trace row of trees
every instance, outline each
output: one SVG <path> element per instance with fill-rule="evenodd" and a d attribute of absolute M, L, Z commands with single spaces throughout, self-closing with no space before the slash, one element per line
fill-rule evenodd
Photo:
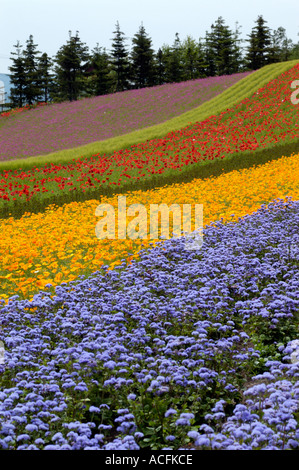
<path fill-rule="evenodd" d="M 25 50 L 18 40 L 11 58 L 10 76 L 12 85 L 10 100 L 12 107 L 21 107 L 27 104 L 31 105 L 39 101 L 73 101 L 84 97 L 101 95 L 125 90 L 178 82 L 199 78 L 234 74 L 246 70 L 256 70 L 266 64 L 299 58 L 299 44 L 294 44 L 287 38 L 285 29 L 281 27 L 273 31 L 267 25 L 263 17 L 259 15 L 247 40 L 241 39 L 240 27 L 237 22 L 234 32 L 227 26 L 223 18 L 219 17 L 205 36 L 197 41 L 190 36 L 181 41 L 177 32 L 172 46 L 163 45 L 156 53 L 152 46 L 152 41 L 142 24 L 132 40 L 132 46 L 129 52 L 126 38 L 117 21 L 110 52 L 98 45 L 91 51 L 81 40 L 78 32 L 74 35 L 69 31 L 69 39 L 58 51 L 54 58 L 38 51 L 32 35 L 27 39 Z"/>

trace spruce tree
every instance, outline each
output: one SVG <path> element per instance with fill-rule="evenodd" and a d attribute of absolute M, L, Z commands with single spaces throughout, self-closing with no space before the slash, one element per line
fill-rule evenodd
<path fill-rule="evenodd" d="M 133 83 L 134 88 L 140 88 L 153 86 L 154 82 L 154 76 L 155 72 L 154 67 L 154 52 L 152 48 L 152 41 L 148 36 L 142 23 L 139 30 L 135 35 L 132 40 L 131 65 L 131 75 Z"/>
<path fill-rule="evenodd" d="M 207 64 L 205 46 L 203 38 L 199 38 L 197 46 L 197 52 L 196 65 L 197 75 L 200 79 L 201 78 L 207 77 Z"/>
<path fill-rule="evenodd" d="M 266 22 L 262 16 L 258 16 L 255 27 L 253 27 L 248 40 L 249 44 L 247 48 L 247 52 L 245 57 L 246 63 L 248 68 L 252 70 L 256 70 L 271 62 L 270 61 L 271 30 L 266 26 Z"/>
<path fill-rule="evenodd" d="M 41 54 L 37 50 L 37 46 L 34 42 L 31 34 L 26 42 L 26 47 L 23 53 L 26 79 L 24 90 L 24 95 L 26 103 L 30 105 L 38 101 L 40 96 L 41 92 L 39 85 L 39 79 L 38 70 L 37 70 L 39 58 L 38 54 Z"/>
<path fill-rule="evenodd" d="M 166 82 L 171 83 L 177 83 L 183 80 L 183 73 L 182 50 L 182 45 L 178 33 L 176 33 L 174 42 L 171 47 L 168 46 L 164 47 L 165 67 L 165 76 Z"/>
<path fill-rule="evenodd" d="M 93 50 L 87 67 L 88 73 L 88 94 L 95 96 L 104 95 L 110 93 L 112 90 L 112 82 L 109 56 L 105 48 L 100 48 L 98 43 Z"/>
<path fill-rule="evenodd" d="M 61 47 L 57 53 L 54 60 L 56 65 L 55 68 L 55 101 L 61 101 L 67 100 L 72 101 L 78 99 L 84 95 L 85 78 L 84 74 L 85 66 L 89 58 L 88 51 L 88 47 L 80 39 L 77 31 L 75 36 L 72 36 L 71 32 L 69 32 L 69 39 L 66 44 Z"/>
<path fill-rule="evenodd" d="M 206 31 L 205 37 L 204 42 L 205 40 L 204 47 L 205 58 L 206 70 L 206 74 L 209 78 L 210 77 L 216 76 L 217 72 L 216 59 L 214 48 L 214 42 L 213 37 L 214 31 L 214 26 L 212 23 L 211 28 L 211 32 Z"/>
<path fill-rule="evenodd" d="M 199 77 L 198 68 L 198 45 L 192 37 L 188 35 L 182 44 L 182 76 L 183 80 L 191 80 Z"/>
<path fill-rule="evenodd" d="M 22 46 L 18 40 L 15 46 L 16 52 L 12 52 L 11 55 L 12 64 L 9 68 L 10 72 L 10 78 L 11 86 L 9 100 L 12 107 L 23 107 L 26 102 L 25 99 L 26 74 Z"/>
<path fill-rule="evenodd" d="M 206 51 L 207 71 L 209 76 L 219 75 L 217 76 L 229 75 L 238 71 L 239 51 L 236 44 L 236 37 L 227 25 L 226 27 L 223 17 L 219 17 L 215 23 L 211 25 L 211 32 L 206 33 Z"/>
<path fill-rule="evenodd" d="M 38 84 L 40 91 L 40 98 L 43 102 L 47 103 L 51 100 L 51 96 L 53 92 L 53 75 L 51 71 L 53 64 L 53 62 L 46 52 L 40 56 L 37 68 L 38 78 Z"/>
<path fill-rule="evenodd" d="M 166 80 L 165 75 L 165 63 L 164 52 L 162 48 L 159 48 L 157 52 L 154 57 L 155 61 L 155 72 L 156 70 L 155 77 L 155 83 L 156 85 L 160 85 L 164 84 Z"/>
<path fill-rule="evenodd" d="M 111 67 L 113 75 L 113 92 L 123 91 L 130 88 L 130 68 L 129 53 L 126 46 L 125 41 L 126 39 L 124 33 L 120 30 L 119 21 L 116 24 L 116 30 L 113 32 L 114 36 L 112 40 L 111 57 Z"/>
<path fill-rule="evenodd" d="M 170 46 L 166 44 L 163 44 L 161 48 L 159 50 L 159 58 L 157 55 L 157 60 L 159 61 L 157 65 L 160 71 L 160 72 L 157 73 L 160 74 L 160 79 L 161 83 L 158 84 L 164 84 L 173 81 L 170 72 L 170 64 L 172 51 Z"/>

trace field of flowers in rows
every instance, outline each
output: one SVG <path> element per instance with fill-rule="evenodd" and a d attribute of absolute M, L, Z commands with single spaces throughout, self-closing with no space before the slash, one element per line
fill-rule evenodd
<path fill-rule="evenodd" d="M 19 203 L 30 201 L 38 205 L 43 198 L 67 195 L 71 192 L 105 191 L 107 187 L 120 189 L 134 183 L 147 181 L 150 188 L 154 179 L 167 173 L 174 174 L 194 165 L 194 176 L 200 173 L 200 168 L 196 164 L 203 164 L 240 155 L 240 160 L 243 152 L 252 152 L 258 149 L 266 149 L 279 144 L 298 141 L 299 133 L 298 108 L 290 102 L 290 84 L 299 74 L 299 65 L 296 65 L 269 83 L 249 98 L 242 101 L 236 106 L 217 115 L 169 134 L 162 139 L 153 139 L 122 150 L 116 151 L 111 155 L 95 155 L 91 158 L 78 160 L 65 165 L 52 163 L 43 167 L 29 170 L 4 171 L 0 177 L 0 207 L 12 209 Z"/>
<path fill-rule="evenodd" d="M 98 155 L 63 165 L 53 163 L 28 170 L 2 171 L 0 178 L 0 303 L 0 450 L 12 450 L 290 450 L 299 448 L 299 270 L 299 152 L 271 159 L 271 150 L 282 143 L 297 143 L 299 135 L 298 107 L 290 103 L 290 83 L 299 76 L 298 64 L 232 108 L 159 139 L 153 139 L 109 155 Z M 129 180 L 149 181 L 149 190 L 137 188 L 122 193 L 128 206 L 141 203 L 148 211 L 151 204 L 202 204 L 204 229 L 202 249 L 186 251 L 184 238 L 100 240 L 95 235 L 98 204 L 107 203 L 116 209 L 116 230 L 119 191 L 109 197 L 102 189 L 111 186 L 121 191 Z M 224 170 L 219 176 L 195 177 L 190 181 L 151 188 L 154 179 L 169 174 L 169 182 L 176 173 L 214 161 L 224 162 L 237 155 L 235 171 Z M 55 196 L 71 193 L 74 201 L 66 204 L 51 204 L 41 211 L 25 210 L 32 202 L 47 197 L 47 192 Z M 253 156 L 262 149 L 268 149 L 269 162 L 242 168 L 246 150 Z M 78 202 L 77 195 L 94 190 L 98 190 L 97 196 Z M 8 210 L 15 207 L 19 201 L 22 215 L 8 217 Z M 29 121 L 40 109 L 19 113 Z M 181 103 L 177 96 L 177 111 L 186 101 L 183 93 Z"/>
<path fill-rule="evenodd" d="M 128 91 L 70 102 L 55 104 L 33 110 L 29 113 L 21 113 L 9 119 L 0 119 L 0 161 L 43 154 L 55 151 L 79 146 L 90 142 L 103 140 L 162 122 L 196 107 L 209 100 L 251 73 L 245 72 L 233 75 L 192 80 L 184 82 Z"/>
<path fill-rule="evenodd" d="M 149 246 L 152 240 L 137 239 L 113 240 L 96 238 L 95 231 L 96 224 L 99 219 L 94 213 L 99 204 L 110 204 L 115 208 L 117 229 L 118 194 L 114 196 L 82 202 L 75 202 L 59 207 L 51 206 L 44 213 L 32 214 L 28 213 L 19 219 L 10 218 L 0 220 L 0 251 L 1 255 L 0 270 L 1 288 L 0 297 L 7 299 L 14 294 L 27 298 L 48 284 L 54 285 L 75 280 L 81 274 L 90 274 L 106 263 L 113 267 L 121 262 L 123 258 L 128 259 L 144 246 Z M 217 220 L 231 221 L 257 210 L 261 204 L 270 202 L 273 198 L 291 196 L 295 199 L 299 199 L 299 154 L 289 157 L 285 157 L 254 168 L 224 174 L 216 178 L 196 179 L 189 183 L 172 185 L 148 191 L 136 191 L 126 194 L 127 206 L 138 203 L 145 205 L 149 214 L 151 205 L 164 203 L 170 206 L 174 203 L 185 204 L 203 204 L 203 221 L 205 225 Z"/>
<path fill-rule="evenodd" d="M 0 337 L 7 349 L 5 366 L 0 364 L 0 448 L 13 450 L 166 449 L 278 450 L 299 449 L 298 408 L 299 390 L 298 385 L 299 363 L 292 360 L 298 342 L 298 241 L 299 205 L 290 199 L 277 201 L 234 223 L 216 222 L 205 229 L 203 248 L 199 251 L 185 251 L 182 239 L 173 239 L 142 253 L 140 261 L 112 270 L 103 269 L 81 282 L 57 287 L 55 296 L 45 291 L 35 296 L 32 302 L 13 298 L 0 312 Z"/>

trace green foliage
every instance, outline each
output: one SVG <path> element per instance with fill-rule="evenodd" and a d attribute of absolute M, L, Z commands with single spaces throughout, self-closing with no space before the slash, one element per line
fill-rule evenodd
<path fill-rule="evenodd" d="M 116 92 L 125 90 L 129 88 L 129 80 L 130 70 L 129 53 L 126 46 L 125 41 L 126 39 L 124 33 L 120 29 L 119 23 L 117 21 L 116 25 L 116 29 L 114 32 L 114 37 L 112 42 L 111 55 L 111 69 L 113 73 L 113 91 Z"/>
<path fill-rule="evenodd" d="M 77 30 L 75 37 L 70 34 L 69 41 L 60 48 L 53 59 L 48 57 L 45 62 L 45 54 L 39 57 L 31 34 L 24 52 L 18 42 L 16 46 L 17 52 L 12 54 L 12 64 L 10 68 L 13 85 L 11 99 L 12 107 L 21 107 L 25 104 L 32 104 L 35 100 L 52 101 L 76 100 L 84 96 L 93 96 L 136 88 L 152 86 L 204 77 L 231 74 L 247 69 L 256 70 L 268 64 L 299 58 L 298 45 L 287 38 L 285 29 L 281 26 L 273 31 L 268 27 L 263 17 L 259 16 L 249 36 L 247 48 L 242 46 L 244 40 L 240 38 L 240 28 L 237 21 L 235 32 L 225 24 L 224 19 L 220 16 L 211 26 L 210 31 L 206 31 L 205 36 L 197 41 L 189 35 L 182 42 L 177 32 L 172 46 L 164 44 L 155 52 L 152 48 L 152 41 L 142 24 L 132 39 L 131 52 L 127 46 L 125 36 L 117 22 L 109 54 L 97 45 L 90 55 L 88 47 L 80 41 Z"/>
<path fill-rule="evenodd" d="M 33 41 L 33 37 L 31 34 L 29 38 L 26 42 L 26 48 L 23 53 L 26 78 L 24 90 L 24 94 L 25 102 L 29 105 L 31 105 L 38 100 L 41 94 L 41 90 L 39 84 L 38 57 L 39 51 L 36 50 L 37 46 Z"/>
<path fill-rule="evenodd" d="M 291 40 L 287 38 L 285 29 L 281 27 L 277 28 L 279 29 L 273 31 L 271 35 L 271 41 L 269 57 L 269 62 L 273 63 L 278 62 L 290 60 L 294 46 Z"/>
<path fill-rule="evenodd" d="M 11 89 L 9 98 L 12 108 L 17 107 L 23 107 L 26 101 L 25 100 L 26 73 L 25 69 L 24 58 L 22 54 L 22 46 L 18 40 L 17 44 L 13 46 L 16 48 L 16 52 L 12 52 L 12 56 L 17 56 L 11 58 L 13 64 L 9 67 L 10 73 Z"/>
<path fill-rule="evenodd" d="M 112 84 L 111 69 L 108 55 L 105 49 L 100 48 L 98 44 L 93 51 L 89 62 L 86 67 L 87 73 L 85 84 L 85 91 L 88 96 L 96 96 L 108 94 L 112 91 Z"/>
<path fill-rule="evenodd" d="M 179 82 L 183 80 L 183 75 L 182 52 L 183 54 L 182 47 L 178 32 L 176 33 L 174 41 L 172 47 L 164 47 L 165 67 L 165 78 L 167 83 L 174 83 Z"/>
<path fill-rule="evenodd" d="M 55 64 L 55 86 L 54 101 L 62 101 L 67 100 L 71 101 L 79 99 L 82 95 L 84 91 L 84 75 L 83 73 L 85 64 L 88 59 L 88 48 L 83 42 L 82 44 L 77 31 L 75 36 L 72 36 L 71 32 L 69 32 L 69 39 L 66 44 L 61 47 L 57 53 L 54 60 Z"/>
<path fill-rule="evenodd" d="M 46 52 L 40 56 L 37 68 L 38 84 L 40 92 L 39 98 L 43 102 L 48 103 L 53 92 L 53 75 L 51 71 L 51 66 L 52 68 L 53 63 L 51 59 Z"/>
<path fill-rule="evenodd" d="M 18 41 L 16 45 L 16 52 L 12 53 L 12 61 L 13 63 L 9 69 L 11 73 L 10 78 L 12 86 L 11 91 L 10 102 L 11 108 L 20 108 L 24 105 L 31 106 L 40 101 L 47 102 L 49 101 L 52 89 L 53 79 L 51 69 L 53 62 L 45 52 L 39 56 L 40 52 L 36 50 L 37 46 L 33 41 L 33 37 L 31 34 L 26 42 L 26 49 L 22 50 L 22 46 Z"/>
<path fill-rule="evenodd" d="M 237 45 L 238 43 L 238 32 L 234 33 L 226 26 L 222 17 L 219 17 L 215 23 L 211 27 L 211 32 L 206 34 L 206 52 L 208 59 L 208 68 L 207 75 L 212 76 L 216 75 L 220 76 L 225 75 L 229 75 L 240 71 L 240 58 L 241 52 Z"/>
<path fill-rule="evenodd" d="M 151 40 L 148 36 L 143 25 L 141 25 L 138 32 L 135 35 L 132 40 L 133 45 L 131 55 L 131 72 L 130 76 L 133 83 L 134 88 L 142 88 L 155 85 L 155 73 L 154 50 L 152 49 Z"/>
<path fill-rule="evenodd" d="M 245 59 L 249 68 L 253 70 L 259 69 L 269 63 L 270 63 L 270 56 L 271 34 L 270 29 L 266 25 L 267 22 L 264 19 L 262 15 L 259 15 L 255 23 L 257 24 L 252 30 L 249 37 L 249 44 L 247 52 Z"/>

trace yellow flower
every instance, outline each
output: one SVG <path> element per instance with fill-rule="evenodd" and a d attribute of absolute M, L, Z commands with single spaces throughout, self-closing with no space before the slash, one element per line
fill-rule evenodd
<path fill-rule="evenodd" d="M 111 197 L 103 197 L 99 200 L 92 200 L 80 203 L 76 202 L 59 207 L 51 206 L 44 213 L 28 214 L 20 219 L 8 218 L 0 221 L 0 276 L 6 283 L 1 283 L 0 297 L 5 299 L 15 294 L 29 298 L 49 283 L 55 285 L 75 279 L 82 274 L 88 275 L 100 269 L 103 264 L 109 264 L 112 269 L 124 259 L 130 262 L 140 249 L 148 247 L 158 240 L 144 239 L 101 239 L 96 238 L 95 228 L 99 218 L 95 216 L 95 211 L 99 204 L 109 204 L 115 208 L 116 234 L 118 230 L 117 210 L 118 204 L 118 195 Z M 239 218 L 255 211 L 263 204 L 275 199 L 289 196 L 299 199 L 299 155 L 293 155 L 248 169 L 238 170 L 216 177 L 204 179 L 195 179 L 189 183 L 175 184 L 152 190 L 130 192 L 125 195 L 127 207 L 137 203 L 142 204 L 149 214 L 151 204 L 203 204 L 203 224 L 207 225 L 221 218 L 225 221 L 235 221 Z M 127 222 L 133 218 L 128 216 Z"/>

